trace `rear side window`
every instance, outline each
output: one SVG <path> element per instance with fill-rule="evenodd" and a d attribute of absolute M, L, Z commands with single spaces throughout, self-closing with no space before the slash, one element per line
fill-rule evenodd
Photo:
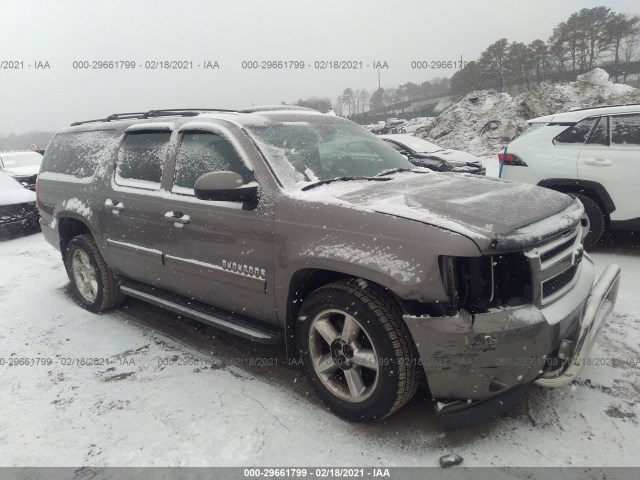
<path fill-rule="evenodd" d="M 169 131 L 140 131 L 127 134 L 118 153 L 115 177 L 115 181 L 119 185 L 148 189 L 159 189 L 164 161 L 171 134 Z"/>
<path fill-rule="evenodd" d="M 604 116 L 599 119 L 597 124 L 593 130 L 591 134 L 587 143 L 590 145 L 600 145 L 609 146 L 609 120 L 607 116 Z"/>
<path fill-rule="evenodd" d="M 100 130 L 83 132 L 58 134 L 52 140 L 47 148 L 42 165 L 42 171 L 71 175 L 78 178 L 85 178 L 93 176 L 99 164 L 110 159 L 114 146 L 114 130 Z"/>
<path fill-rule="evenodd" d="M 613 146 L 619 146 L 628 145 L 636 146 L 640 145 L 640 116 L 639 114 L 629 115 L 611 116 L 611 142 Z"/>
<path fill-rule="evenodd" d="M 238 153 L 228 140 L 221 136 L 210 132 L 187 132 L 183 135 L 176 161 L 176 171 L 174 185 L 174 191 L 185 189 L 193 189 L 197 178 L 206 173 L 214 171 L 230 171 L 240 174 L 246 181 L 249 173 Z"/>
<path fill-rule="evenodd" d="M 565 144 L 585 144 L 591 130 L 597 122 L 597 117 L 595 118 L 588 118 L 581 121 L 564 131 L 554 138 L 553 143 L 562 145 Z"/>

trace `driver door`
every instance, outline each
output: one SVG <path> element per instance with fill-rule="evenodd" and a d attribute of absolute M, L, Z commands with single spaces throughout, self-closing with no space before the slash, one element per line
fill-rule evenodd
<path fill-rule="evenodd" d="M 274 304 L 273 287 L 275 262 L 274 253 L 274 220 L 272 211 L 261 207 L 260 202 L 256 208 L 245 210 L 242 203 L 227 201 L 213 201 L 196 199 L 193 189 L 196 179 L 206 173 L 214 171 L 230 171 L 240 174 L 246 183 L 253 181 L 253 173 L 247 169 L 240 155 L 225 137 L 211 131 L 186 131 L 181 133 L 170 196 L 164 216 L 164 235 L 166 240 L 165 265 L 169 270 L 173 285 L 172 290 L 181 295 L 225 310 L 265 321 L 274 321 Z"/>

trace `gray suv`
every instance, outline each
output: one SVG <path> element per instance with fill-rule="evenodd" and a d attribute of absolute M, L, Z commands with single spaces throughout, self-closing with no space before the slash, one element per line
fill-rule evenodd
<path fill-rule="evenodd" d="M 428 388 L 438 412 L 452 423 L 493 413 L 533 383 L 558 387 L 576 377 L 616 299 L 621 268 L 610 264 L 594 284 L 594 264 L 582 248 L 584 208 L 576 198 L 547 189 L 467 174 L 439 173 L 417 168 L 387 144 L 351 121 L 296 107 L 266 107 L 235 111 L 188 109 L 112 115 L 104 119 L 77 123 L 56 133 L 47 149 L 36 189 L 45 238 L 60 251 L 78 301 L 93 313 L 117 306 L 129 295 L 259 343 L 286 343 L 289 358 L 301 363 L 310 384 L 331 409 L 352 422 L 384 419 L 407 403 L 421 384 Z"/>

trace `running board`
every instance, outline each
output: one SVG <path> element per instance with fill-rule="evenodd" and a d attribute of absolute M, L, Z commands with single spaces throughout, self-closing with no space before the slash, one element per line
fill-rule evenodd
<path fill-rule="evenodd" d="M 124 294 L 155 305 L 170 311 L 212 326 L 219 329 L 260 344 L 281 344 L 284 340 L 284 336 L 281 331 L 268 326 L 258 325 L 246 317 L 241 316 L 224 311 L 150 287 L 129 281 L 123 281 L 120 288 Z"/>

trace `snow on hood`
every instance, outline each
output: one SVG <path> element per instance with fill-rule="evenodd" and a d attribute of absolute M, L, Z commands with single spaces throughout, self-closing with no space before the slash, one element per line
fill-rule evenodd
<path fill-rule="evenodd" d="M 428 155 L 430 156 L 437 157 L 443 160 L 453 163 L 476 163 L 480 164 L 482 163 L 480 159 L 474 155 L 463 151 L 452 149 L 447 149 Z"/>
<path fill-rule="evenodd" d="M 444 111 L 417 136 L 426 140 L 434 142 L 443 147 L 464 150 L 479 156 L 493 155 L 526 130 L 527 120 L 579 108 L 627 103 L 640 103 L 640 90 L 626 85 L 613 83 L 609 80 L 607 72 L 601 69 L 595 69 L 578 77 L 576 82 L 560 85 L 539 84 L 529 91 L 514 97 L 506 93 L 499 93 L 492 90 L 476 91 L 468 94 Z"/>
<path fill-rule="evenodd" d="M 13 205 L 23 203 L 28 203 L 36 201 L 36 196 L 35 192 L 28 190 L 24 188 L 18 188 L 10 190 L 0 190 L 0 206 Z"/>
<path fill-rule="evenodd" d="M 455 173 L 434 173 L 420 174 L 404 173 L 387 182 L 351 182 L 340 185 L 336 183 L 318 187 L 316 194 L 342 201 L 355 208 L 365 208 L 376 212 L 417 221 L 456 232 L 476 240 L 501 239 L 501 246 L 538 240 L 567 226 L 561 227 L 557 218 L 538 224 L 557 214 L 565 215 L 565 221 L 574 225 L 583 213 L 573 210 L 581 208 L 580 204 L 569 196 L 547 189 L 531 185 L 521 184 L 474 175 Z M 510 239 L 516 233 L 518 238 Z"/>
<path fill-rule="evenodd" d="M 16 166 L 8 168 L 4 168 L 3 171 L 9 175 L 22 177 L 23 176 L 31 176 L 39 174 L 40 166 L 38 165 L 35 166 L 24 166 L 20 167 Z"/>

